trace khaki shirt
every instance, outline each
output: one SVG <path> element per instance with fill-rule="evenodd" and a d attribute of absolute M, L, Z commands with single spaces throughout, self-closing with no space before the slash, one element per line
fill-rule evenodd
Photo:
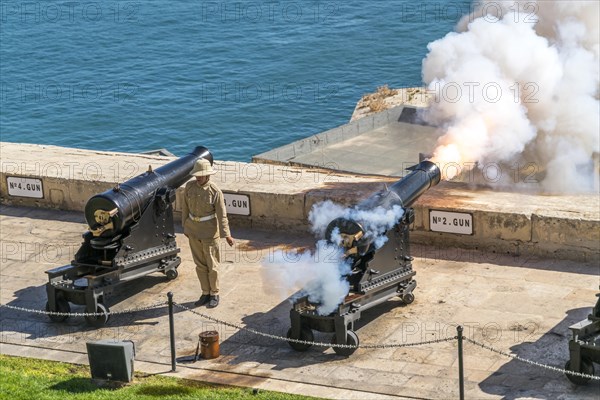
<path fill-rule="evenodd" d="M 213 182 L 209 181 L 205 185 L 201 186 L 195 180 L 187 183 L 184 190 L 184 198 L 182 204 L 182 223 L 185 234 L 192 238 L 203 240 L 208 239 L 216 239 L 220 237 L 227 237 L 231 236 L 225 206 L 223 193 Z M 191 219 L 190 214 L 197 218 L 200 218 L 215 214 L 215 218 L 206 221 L 198 222 Z"/>

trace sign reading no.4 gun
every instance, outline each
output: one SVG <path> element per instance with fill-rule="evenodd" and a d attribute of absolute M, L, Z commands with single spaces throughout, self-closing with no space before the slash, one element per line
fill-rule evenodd
<path fill-rule="evenodd" d="M 449 212 L 444 211 L 430 210 L 429 217 L 430 215 L 430 230 L 436 232 L 454 233 L 457 234 L 469 235 L 473 234 L 473 219 L 472 214 L 467 213 Z"/>
<path fill-rule="evenodd" d="M 11 196 L 23 197 L 36 198 L 43 198 L 43 188 L 41 179 L 28 178 L 14 177 L 7 177 L 7 181 L 8 193 Z"/>

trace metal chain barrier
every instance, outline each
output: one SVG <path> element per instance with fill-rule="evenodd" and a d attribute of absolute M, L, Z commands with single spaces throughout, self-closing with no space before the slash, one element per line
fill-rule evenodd
<path fill-rule="evenodd" d="M 596 380 L 600 380 L 600 376 L 590 375 L 572 371 L 567 370 L 557 367 L 551 366 L 534 361 L 523 358 L 515 354 L 511 354 L 500 350 L 495 349 L 491 347 L 466 337 L 464 337 L 464 340 L 472 344 L 483 348 L 487 350 L 522 362 L 531 365 L 545 369 L 567 374 L 588 379 Z"/>
<path fill-rule="evenodd" d="M 18 311 L 27 312 L 37 314 L 50 315 L 54 316 L 77 317 L 90 317 L 108 315 L 116 315 L 140 312 L 143 311 L 159 308 L 167 305 L 167 301 L 163 301 L 148 306 L 144 306 L 120 311 L 110 311 L 110 310 L 106 313 L 99 312 L 93 313 L 77 313 L 59 312 L 42 310 L 32 309 L 4 304 L 0 304 L 0 308 L 6 308 Z"/>
<path fill-rule="evenodd" d="M 174 302 L 173 305 L 185 311 L 188 311 L 202 318 L 236 329 L 274 340 L 296 343 L 306 345 L 341 348 L 347 348 L 380 349 L 410 347 L 415 346 L 449 342 L 457 340 L 458 336 L 409 343 L 367 344 L 350 345 L 308 341 L 299 339 L 295 339 L 263 332 L 240 325 L 228 322 L 202 313 L 180 304 Z M 515 354 L 511 354 L 494 348 L 485 344 L 476 341 L 467 337 L 463 337 L 464 340 L 474 345 L 503 356 L 520 361 L 527 364 L 552 371 L 571 375 L 592 380 L 600 380 L 600 376 L 591 375 L 567 370 L 526 359 Z M 0 308 L 4 308 L 37 314 L 72 317 L 102 316 L 106 313 L 73 313 L 57 312 L 33 309 L 3 304 L 0 304 Z M 167 306 L 169 302 L 163 301 L 154 304 L 120 311 L 108 311 L 106 315 L 119 315 L 133 313 L 155 309 L 162 307 Z"/>
<path fill-rule="evenodd" d="M 390 344 L 357 345 L 337 344 L 318 342 L 307 341 L 298 339 L 294 339 L 266 333 L 250 328 L 235 324 L 204 314 L 180 304 L 173 302 L 174 306 L 192 313 L 206 319 L 229 327 L 244 331 L 260 336 L 276 340 L 290 342 L 307 345 L 341 348 L 346 348 L 381 349 L 406 347 L 430 344 L 453 341 L 457 339 L 457 336 L 412 343 L 398 344 L 394 343 Z"/>

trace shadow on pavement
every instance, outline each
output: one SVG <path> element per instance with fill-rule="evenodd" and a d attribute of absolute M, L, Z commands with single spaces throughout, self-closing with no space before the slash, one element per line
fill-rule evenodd
<path fill-rule="evenodd" d="M 50 220 L 66 222 L 86 224 L 84 213 L 80 211 L 74 211 L 58 210 L 41 208 L 22 206 L 14 206 L 0 205 L 0 214 L 4 216 L 23 218 L 28 218 L 44 220 Z"/>
<path fill-rule="evenodd" d="M 528 364 L 518 360 L 511 359 L 486 379 L 481 382 L 479 386 L 483 392 L 498 395 L 503 395 L 502 399 L 513 400 L 524 398 L 537 398 L 540 394 L 549 391 L 547 385 L 552 385 L 552 392 L 574 393 L 579 399 L 597 399 L 600 392 L 600 382 L 592 381 L 586 386 L 577 386 L 570 382 L 564 374 Z M 552 328 L 535 342 L 524 342 L 511 347 L 510 352 L 524 358 L 533 361 L 563 369 L 566 362 L 569 358 L 568 342 L 570 338 L 569 326 L 586 318 L 591 308 L 579 308 L 568 311 L 566 317 L 557 325 Z M 467 344 L 465 348 L 465 354 L 468 354 L 471 344 Z M 552 352 L 547 349 L 562 349 L 562 351 Z"/>
<path fill-rule="evenodd" d="M 71 316 L 62 322 L 52 322 L 47 315 L 6 308 L 2 308 L 0 315 L 0 326 L 3 340 L 8 339 L 12 335 L 19 335 L 20 339 L 35 340 L 45 340 L 52 342 L 54 337 L 58 343 L 70 339 L 57 337 L 67 334 L 73 334 L 80 332 L 89 339 L 96 335 L 92 333 L 99 329 L 88 324 L 83 316 Z M 160 299 L 148 300 L 145 305 L 149 306 L 164 301 L 166 305 L 148 310 L 143 310 L 125 314 L 115 314 L 110 316 L 106 328 L 112 328 L 129 327 L 131 332 L 159 324 L 155 319 L 168 315 L 167 299 L 166 295 Z M 128 299 L 147 290 L 167 281 L 166 277 L 157 274 L 147 276 L 119 285 L 110 295 L 106 296 L 105 305 L 112 311 L 135 309 L 144 306 L 131 307 L 127 305 Z M 14 293 L 16 299 L 6 304 L 11 306 L 44 311 L 47 298 L 45 285 L 31 286 L 19 290 Z M 70 303 L 72 313 L 86 313 L 85 306 Z M 184 311 L 178 308 L 174 308 L 174 314 Z M 98 333 L 98 339 L 103 338 Z M 193 307 L 193 302 L 188 305 Z"/>
<path fill-rule="evenodd" d="M 347 358 L 337 355 L 330 346 L 314 346 L 303 352 L 294 351 L 286 341 L 267 337 L 243 330 L 221 338 L 221 353 L 227 355 L 226 364 L 235 365 L 250 362 L 258 362 L 269 364 L 273 370 L 282 370 L 345 359 Z M 289 313 L 292 305 L 287 299 L 266 313 L 254 313 L 243 318 L 242 324 L 251 329 L 280 337 L 286 337 L 287 332 L 291 325 Z M 394 299 L 365 311 L 360 320 L 355 323 L 355 332 L 361 337 L 361 328 L 381 317 L 385 319 L 385 315 L 397 307 L 402 307 L 406 305 L 399 299 Z M 330 343 L 334 333 L 329 333 L 313 331 L 316 343 Z"/>
<path fill-rule="evenodd" d="M 520 256 L 492 251 L 481 251 L 476 248 L 471 249 L 452 247 L 447 247 L 431 246 L 411 243 L 411 252 L 416 262 L 445 261 L 465 263 L 498 265 L 508 267 L 516 267 L 547 271 L 564 272 L 594 276 L 598 276 L 598 268 L 597 263 L 591 262 L 587 263 L 558 259 L 541 258 L 534 253 L 524 253 Z"/>

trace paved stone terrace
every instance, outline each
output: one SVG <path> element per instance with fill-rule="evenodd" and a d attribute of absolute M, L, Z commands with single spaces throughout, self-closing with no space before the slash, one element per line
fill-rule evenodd
<path fill-rule="evenodd" d="M 456 324 L 464 325 L 466 336 L 500 350 L 561 368 L 568 357 L 568 326 L 586 317 L 595 301 L 600 281 L 597 263 L 581 263 L 524 255 L 519 257 L 454 248 L 413 246 L 418 283 L 415 303 L 405 307 L 399 300 L 391 300 L 366 312 L 356 329 L 362 344 L 409 343 L 455 335 Z M 175 320 L 177 351 L 181 362 L 174 376 L 340 399 L 446 399 L 458 397 L 456 342 L 401 348 L 359 349 L 349 358 L 339 357 L 329 348 L 314 347 L 303 353 L 296 353 L 284 342 L 257 336 L 214 323 L 189 312 L 177 309 Z M 132 339 L 137 347 L 136 370 L 166 374 L 170 369 L 167 308 L 162 307 L 155 310 L 112 316 L 108 325 L 100 329 L 88 327 L 82 317 L 72 317 L 63 323 L 52 323 L 43 315 L 0 308 L 1 353 L 86 363 L 85 342 L 100 339 Z M 69 263 L 79 245 L 85 226 L 82 213 L 22 207 L 0 206 L 0 303 L 34 309 L 43 309 L 46 301 L 44 270 Z M 238 241 L 234 249 L 225 249 L 222 271 L 222 304 L 215 310 L 201 308 L 196 310 L 219 319 L 277 335 L 284 335 L 289 327 L 289 293 L 279 293 L 263 275 L 260 260 L 278 248 L 303 248 L 315 242 L 311 237 L 234 227 L 233 232 Z M 583 388 L 572 385 L 562 374 L 529 366 L 465 343 L 466 399 L 597 399 L 600 389 L 597 381 Z M 132 309 L 166 301 L 166 294 L 172 290 L 178 303 L 190 307 L 197 298 L 199 288 L 188 246 L 179 228 L 178 240 L 183 259 L 178 280 L 170 281 L 159 275 L 151 275 L 123 285 L 107 300 L 111 311 Z M 221 358 L 183 363 L 195 351 L 199 332 L 217 329 L 221 337 Z M 329 341 L 329 335 L 317 334 L 317 340 Z M 83 311 L 75 305 L 72 311 Z"/>

